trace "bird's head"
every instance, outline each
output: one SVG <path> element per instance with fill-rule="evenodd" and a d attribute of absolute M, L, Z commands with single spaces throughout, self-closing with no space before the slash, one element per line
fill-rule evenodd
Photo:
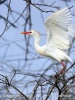
<path fill-rule="evenodd" d="M 34 38 L 40 36 L 40 35 L 37 31 L 33 30 L 31 30 L 27 32 L 21 32 L 21 34 L 27 34 L 33 36 Z"/>

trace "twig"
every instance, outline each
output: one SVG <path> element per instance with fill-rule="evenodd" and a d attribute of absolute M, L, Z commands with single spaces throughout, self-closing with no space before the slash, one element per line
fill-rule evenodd
<path fill-rule="evenodd" d="M 62 76 L 69 70 L 75 65 L 75 61 L 65 72 L 63 72 Z"/>
<path fill-rule="evenodd" d="M 29 3 L 25 8 L 20 15 L 13 23 L 14 24 L 20 19 L 24 12 L 27 8 L 29 5 Z M 10 24 L 7 28 L 7 31 L 11 26 Z"/>
<path fill-rule="evenodd" d="M 10 86 L 14 88 L 16 90 L 24 97 L 25 97 L 25 100 L 29 100 L 30 99 L 17 88 L 13 85 L 11 83 Z"/>
<path fill-rule="evenodd" d="M 45 99 L 45 100 L 49 100 L 48 99 L 53 90 L 55 86 L 55 83 L 51 88 L 51 90 L 49 87 L 48 93 Z"/>
<path fill-rule="evenodd" d="M 4 30 L 0 36 L 1 37 L 5 32 L 8 24 L 8 20 L 10 11 L 10 8 L 11 0 L 9 2 L 9 3 L 7 16 L 6 24 Z"/>
<path fill-rule="evenodd" d="M 43 12 L 47 12 L 45 13 L 51 12 L 55 12 L 51 10 L 49 11 L 45 11 L 38 7 L 34 4 L 31 2 L 28 1 L 30 0 L 23 0 L 27 2 L 39 10 Z"/>

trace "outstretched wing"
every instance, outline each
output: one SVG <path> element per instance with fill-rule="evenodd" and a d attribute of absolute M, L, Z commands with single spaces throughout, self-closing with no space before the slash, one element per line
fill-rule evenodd
<path fill-rule="evenodd" d="M 65 8 L 64 8 L 52 14 L 51 16 L 47 18 L 44 24 L 45 24 L 45 26 L 47 33 L 47 46 L 51 48 L 51 47 L 58 48 L 64 50 L 68 49 L 70 45 L 69 40 L 68 28 L 71 22 L 72 18 L 71 13 L 67 7 Z"/>

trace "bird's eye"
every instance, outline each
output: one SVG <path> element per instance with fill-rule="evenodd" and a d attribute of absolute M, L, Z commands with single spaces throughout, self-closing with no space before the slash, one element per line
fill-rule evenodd
<path fill-rule="evenodd" d="M 30 33 L 32 33 L 31 30 Z"/>

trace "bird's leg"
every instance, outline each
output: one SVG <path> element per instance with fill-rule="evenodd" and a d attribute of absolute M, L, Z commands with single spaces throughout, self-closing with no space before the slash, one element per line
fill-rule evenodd
<path fill-rule="evenodd" d="M 61 63 L 63 67 L 59 74 L 59 75 L 65 70 L 66 66 L 62 61 Z"/>
<path fill-rule="evenodd" d="M 61 74 L 63 74 L 61 73 L 65 70 L 66 66 L 63 62 L 59 62 L 62 64 L 63 68 L 62 69 L 58 74 L 54 75 L 56 78 Z"/>

